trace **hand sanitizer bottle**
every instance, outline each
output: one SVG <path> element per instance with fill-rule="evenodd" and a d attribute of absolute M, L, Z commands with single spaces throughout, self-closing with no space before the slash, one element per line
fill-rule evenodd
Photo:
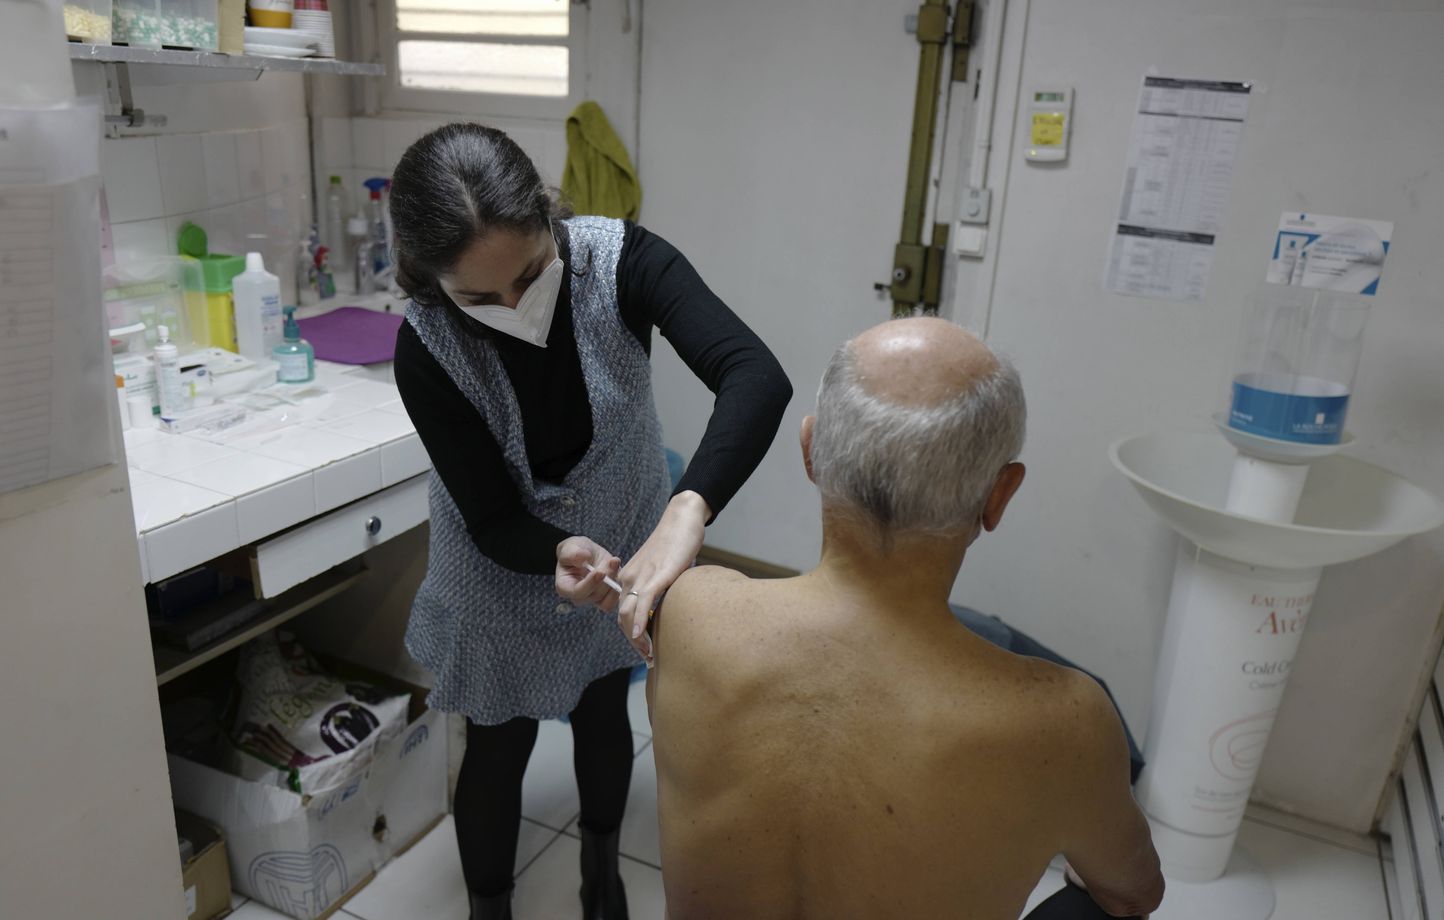
<path fill-rule="evenodd" d="M 261 253 L 249 252 L 246 258 L 246 271 L 236 276 L 232 282 L 234 296 L 236 333 L 239 350 L 242 355 L 256 362 L 265 361 L 274 347 L 282 342 L 282 331 L 279 278 L 265 270 Z"/>
<path fill-rule="evenodd" d="M 272 350 L 272 359 L 278 364 L 277 379 L 279 383 L 306 383 L 314 380 L 314 350 L 311 344 L 301 338 L 299 327 L 294 315 L 296 306 L 288 306 L 284 308 L 285 317 L 283 329 L 284 341 Z"/>
<path fill-rule="evenodd" d="M 169 341 L 169 328 L 165 325 L 160 325 L 157 329 L 159 340 L 153 351 L 160 410 L 162 418 L 172 418 L 185 407 L 177 346 Z"/>

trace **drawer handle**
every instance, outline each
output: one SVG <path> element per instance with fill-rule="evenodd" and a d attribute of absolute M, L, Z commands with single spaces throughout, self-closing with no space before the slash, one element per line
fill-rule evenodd
<path fill-rule="evenodd" d="M 382 527 L 382 522 L 380 518 L 376 516 L 370 516 L 365 523 L 365 530 L 368 535 L 374 536 L 378 535 Z"/>

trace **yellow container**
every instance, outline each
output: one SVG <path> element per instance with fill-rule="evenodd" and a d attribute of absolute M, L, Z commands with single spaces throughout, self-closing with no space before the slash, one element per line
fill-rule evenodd
<path fill-rule="evenodd" d="M 199 263 L 200 270 L 196 284 L 187 294 L 187 309 L 192 329 L 204 330 L 204 338 L 198 333 L 195 340 L 232 352 L 237 351 L 231 283 L 234 277 L 244 271 L 245 261 L 243 257 L 208 252 L 208 241 L 204 230 L 192 223 L 186 222 L 179 231 L 178 248 L 184 256 Z"/>
<path fill-rule="evenodd" d="M 235 334 L 233 294 L 229 291 L 219 292 L 206 291 L 205 296 L 205 311 L 210 345 L 232 352 L 239 352 Z"/>

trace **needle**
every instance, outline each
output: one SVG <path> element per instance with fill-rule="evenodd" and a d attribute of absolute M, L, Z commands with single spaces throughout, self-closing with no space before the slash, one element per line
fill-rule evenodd
<path fill-rule="evenodd" d="M 646 648 L 643 654 L 648 668 L 653 667 L 655 663 L 653 653 L 651 636 L 644 631 L 641 638 L 645 639 Z M 603 575 L 603 583 L 620 595 L 625 596 L 626 592 L 620 583 L 609 576 Z M 600 571 L 590 563 L 586 563 L 586 567 L 590 572 L 595 573 Z"/>

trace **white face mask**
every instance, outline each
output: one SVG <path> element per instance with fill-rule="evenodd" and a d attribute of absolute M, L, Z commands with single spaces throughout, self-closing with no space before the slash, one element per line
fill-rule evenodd
<path fill-rule="evenodd" d="M 495 305 L 477 306 L 457 305 L 466 315 L 497 331 L 525 341 L 535 346 L 545 348 L 564 275 L 564 264 L 559 254 L 525 290 L 515 309 Z"/>

